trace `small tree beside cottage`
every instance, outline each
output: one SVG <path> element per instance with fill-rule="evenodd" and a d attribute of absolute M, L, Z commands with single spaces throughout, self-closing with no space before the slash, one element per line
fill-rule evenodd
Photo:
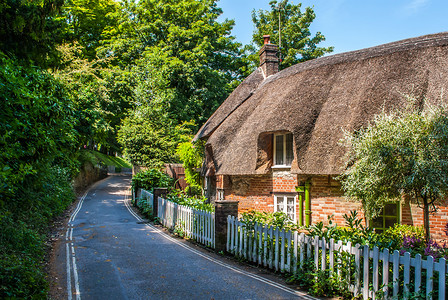
<path fill-rule="evenodd" d="M 346 135 L 345 141 L 351 150 L 347 169 L 340 177 L 346 196 L 361 201 L 364 207 L 365 213 L 368 218 L 375 217 L 388 201 L 400 201 L 405 194 L 409 196 L 423 209 L 426 240 L 430 239 L 430 213 L 437 211 L 437 202 L 447 196 L 448 188 L 448 108 L 445 104 L 433 105 L 428 103 L 420 106 L 424 109 L 417 108 L 417 101 L 409 97 L 409 106 L 407 110 L 390 113 L 382 113 L 375 117 L 372 123 L 367 127 Z"/>

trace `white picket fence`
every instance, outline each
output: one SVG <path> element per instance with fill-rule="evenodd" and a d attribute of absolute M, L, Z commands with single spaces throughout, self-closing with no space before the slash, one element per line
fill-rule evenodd
<path fill-rule="evenodd" d="M 138 206 L 143 209 L 152 209 L 153 205 L 153 194 L 146 190 L 142 189 L 140 189 L 139 193 L 139 197 L 138 197 L 140 201 L 138 201 Z"/>
<path fill-rule="evenodd" d="M 445 300 L 446 294 L 446 278 L 448 266 L 445 259 L 435 262 L 432 256 L 422 259 L 421 254 L 412 259 L 407 251 L 403 256 L 396 250 L 391 254 L 387 249 L 380 252 L 378 248 L 371 249 L 367 246 L 344 244 L 340 241 L 326 241 L 317 237 L 314 238 L 295 232 L 281 230 L 257 224 L 252 228 L 248 228 L 235 217 L 229 216 L 228 221 L 227 251 L 233 254 L 277 271 L 295 274 L 301 271 L 306 261 L 311 259 L 316 270 L 330 270 L 330 276 L 338 276 L 348 282 L 350 291 L 356 296 L 362 293 L 363 299 L 396 298 L 400 295 L 401 299 L 407 299 L 410 292 L 419 292 L 422 287 L 426 294 L 427 299 L 435 299 L 431 293 L 434 289 L 434 279 L 438 278 L 438 285 L 436 289 L 438 293 L 438 299 Z"/>
<path fill-rule="evenodd" d="M 215 217 L 214 213 L 204 211 L 195 209 L 172 202 L 159 197 L 158 200 L 158 217 L 162 225 L 168 228 L 173 229 L 182 230 L 186 238 L 193 239 L 202 244 L 213 249 L 215 246 Z"/>

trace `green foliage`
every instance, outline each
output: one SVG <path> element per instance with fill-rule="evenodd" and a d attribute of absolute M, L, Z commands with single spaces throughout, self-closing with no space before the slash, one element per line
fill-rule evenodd
<path fill-rule="evenodd" d="M 374 232 L 373 229 L 363 226 L 362 221 L 358 216 L 357 211 L 351 211 L 348 215 L 344 213 L 343 217 L 345 221 L 345 227 L 339 229 L 337 235 L 335 239 L 340 240 L 347 242 L 349 241 L 353 244 L 368 245 L 372 247 L 376 245 L 382 248 L 381 246 L 375 243 L 375 238 L 379 236 Z"/>
<path fill-rule="evenodd" d="M 281 49 L 280 49 L 282 60 L 279 68 L 283 69 L 298 63 L 323 56 L 324 54 L 333 52 L 333 47 L 317 47 L 318 44 L 326 39 L 319 31 L 313 37 L 309 29 L 316 16 L 312 8 L 306 6 L 305 11 L 301 11 L 301 3 L 295 5 L 286 0 L 279 1 L 270 1 L 271 11 L 260 10 L 252 12 L 252 18 L 255 28 L 252 39 L 254 46 L 248 47 L 251 53 L 251 59 L 255 65 L 258 65 L 258 57 L 257 52 L 263 45 L 263 35 L 270 35 L 272 43 L 279 45 L 279 12 L 281 23 Z"/>
<path fill-rule="evenodd" d="M 300 267 L 300 271 L 295 274 L 291 274 L 287 279 L 287 282 L 291 284 L 296 284 L 300 287 L 309 291 L 312 295 L 320 297 L 324 296 L 327 297 L 333 297 L 337 296 L 343 299 L 352 299 L 353 295 L 348 288 L 348 281 L 343 276 L 331 272 L 330 269 L 320 270 L 322 269 L 317 270 L 313 259 L 309 258 L 304 261 Z M 347 265 L 348 260 L 343 258 L 344 254 L 339 253 L 335 253 L 336 261 L 342 271 L 352 267 Z M 338 261 L 337 258 L 341 258 Z"/>
<path fill-rule="evenodd" d="M 394 226 L 387 229 L 378 239 L 378 244 L 384 245 L 384 248 L 393 249 L 402 249 L 405 237 L 413 237 L 417 239 L 424 241 L 425 237 L 424 227 L 419 227 L 408 225 L 399 224 L 395 224 Z"/>
<path fill-rule="evenodd" d="M 118 140 L 123 145 L 125 157 L 134 165 L 145 166 L 155 168 L 161 168 L 166 163 L 178 161 L 176 154 L 176 148 L 179 143 L 184 142 L 189 139 L 188 133 L 190 132 L 188 124 L 176 125 L 169 119 L 162 115 L 157 116 L 152 112 L 144 112 L 134 111 L 133 114 L 125 119 L 118 133 Z"/>
<path fill-rule="evenodd" d="M 144 197 L 140 197 L 142 198 L 137 199 L 137 207 L 141 209 L 140 210 L 144 216 L 146 216 L 149 220 L 153 221 L 154 219 L 153 207 L 151 205 L 148 198 Z"/>
<path fill-rule="evenodd" d="M 181 224 L 184 223 L 183 221 L 182 223 L 180 224 L 176 224 L 173 229 L 173 234 L 182 238 L 186 235 L 186 234 L 183 228 L 186 226 L 184 224 Z"/>
<path fill-rule="evenodd" d="M 42 263 L 45 251 L 44 234 L 48 225 L 54 217 L 62 212 L 74 200 L 74 194 L 70 184 L 70 170 L 54 167 L 45 172 L 29 177 L 22 183 L 22 187 L 16 191 L 16 195 L 7 197 L 8 203 L 0 207 L 0 298 L 45 298 L 47 290 L 46 276 Z"/>
<path fill-rule="evenodd" d="M 41 66 L 45 65 L 49 55 L 54 54 L 54 42 L 52 42 L 49 26 L 51 26 L 52 21 L 51 17 L 56 15 L 56 14 L 64 2 L 60 0 L 30 1 L 2 0 L 0 4 L 0 52 L 6 53 L 17 58 L 27 62 L 32 61 Z"/>
<path fill-rule="evenodd" d="M 318 270 L 312 273 L 312 282 L 309 288 L 309 290 L 312 295 L 330 297 L 339 296 L 345 299 L 352 299 L 353 295 L 349 291 L 347 281 L 343 278 L 334 274 L 328 269 L 324 270 Z"/>
<path fill-rule="evenodd" d="M 408 194 L 424 208 L 424 221 L 426 233 L 426 239 L 429 240 L 429 216 L 430 208 L 446 195 L 448 191 L 448 110 L 445 104 L 436 105 L 426 104 L 423 110 L 414 108 L 418 104 L 414 98 L 409 98 L 410 102 L 409 109 L 390 113 L 382 113 L 375 118 L 370 126 L 361 129 L 352 134 L 347 134 L 345 141 L 351 150 L 351 155 L 348 169 L 340 177 L 345 194 L 349 197 L 362 202 L 367 217 L 372 218 L 380 211 L 387 201 L 399 201 L 403 194 Z"/>
<path fill-rule="evenodd" d="M 180 159 L 182 163 L 185 170 L 185 179 L 189 186 L 187 187 L 186 192 L 191 195 L 202 195 L 202 192 L 201 180 L 200 173 L 196 170 L 201 167 L 203 159 L 203 154 L 204 150 L 202 141 L 199 141 L 194 144 L 190 142 L 187 142 L 179 144 L 176 150 L 176 152 Z"/>
<path fill-rule="evenodd" d="M 272 213 L 255 211 L 251 211 L 242 213 L 240 220 L 248 229 L 253 229 L 256 223 L 265 225 L 272 226 L 281 230 L 285 229 L 286 230 L 298 230 L 299 226 L 288 218 L 286 214 L 282 212 L 276 212 Z"/>
<path fill-rule="evenodd" d="M 123 2 L 118 26 L 107 31 L 107 38 L 98 50 L 99 56 L 110 60 L 110 64 L 123 71 L 129 71 L 128 81 L 135 80 L 127 86 L 131 86 L 134 109 L 124 121 L 118 133 L 118 139 L 126 155 L 134 165 L 159 166 L 164 163 L 172 163 L 178 160 L 174 150 L 180 142 L 186 142 L 191 139 L 182 137 L 197 130 L 197 124 L 202 124 L 215 111 L 246 73 L 242 73 L 239 67 L 244 65 L 239 44 L 229 35 L 234 21 L 217 22 L 217 18 L 221 13 L 214 0 L 201 1 L 195 0 L 169 1 L 148 0 L 135 2 Z M 198 188 L 193 187 L 197 193 Z"/>
<path fill-rule="evenodd" d="M 151 169 L 139 172 L 132 177 L 132 186 L 133 190 L 144 189 L 148 191 L 152 191 L 152 189 L 157 187 L 166 188 L 172 188 L 174 183 L 172 178 L 168 176 L 168 175 L 157 169 L 151 168 Z"/>
<path fill-rule="evenodd" d="M 178 125 L 184 121 L 194 121 L 198 124 L 202 124 L 224 100 L 234 86 L 234 81 L 243 78 L 239 69 L 244 63 L 241 57 L 240 45 L 230 35 L 234 22 L 226 20 L 221 23 L 216 20 L 222 12 L 217 6 L 216 0 L 199 1 L 195 0 L 148 0 L 135 2 L 124 2 L 119 26 L 109 32 L 109 38 L 101 48 L 100 55 L 106 56 L 112 54 L 113 63 L 123 69 L 133 65 L 137 68 L 133 70 L 137 78 L 146 78 L 150 81 L 162 77 L 165 87 L 161 86 L 157 89 L 145 90 L 150 94 L 164 93 L 168 91 L 174 96 L 166 99 L 167 111 L 175 120 Z"/>
<path fill-rule="evenodd" d="M 48 168 L 48 165 L 58 159 L 62 165 L 70 165 L 76 138 L 76 133 L 72 127 L 75 122 L 72 103 L 65 93 L 62 86 L 47 73 L 37 68 L 27 67 L 22 67 L 15 61 L 7 58 L 0 53 L 0 63 L 2 67 L 0 71 L 0 146 L 2 150 L 0 154 L 0 207 L 5 204 L 5 196 L 14 196 L 18 189 L 28 177 L 32 177 Z"/>
<path fill-rule="evenodd" d="M 108 67 L 108 59 L 98 59 L 90 60 L 84 57 L 83 52 L 83 48 L 77 41 L 72 44 L 63 44 L 58 47 L 60 55 L 60 62 L 59 67 L 53 73 L 64 85 L 69 92 L 74 103 L 74 108 L 77 112 L 76 116 L 78 120 L 76 128 L 79 134 L 79 146 L 83 147 L 86 146 L 90 149 L 97 149 L 105 153 L 109 152 L 120 152 L 120 148 L 116 140 L 117 130 L 122 120 L 126 115 L 127 109 L 131 108 L 132 96 L 132 80 L 124 80 L 128 73 L 112 68 Z"/>
<path fill-rule="evenodd" d="M 43 238 L 34 231 L 28 227 L 26 223 L 14 221 L 11 216 L 0 215 L 1 233 L 0 248 L 0 297 L 3 299 L 35 297 L 33 298 L 45 298 L 45 294 L 47 289 L 47 285 L 41 263 L 44 257 L 43 246 Z"/>
<path fill-rule="evenodd" d="M 67 21 L 66 36 L 68 40 L 73 40 L 79 42 L 83 49 L 83 57 L 91 60 L 96 58 L 96 50 L 100 45 L 107 30 L 117 26 L 117 16 L 120 6 L 118 2 L 111 0 L 70 0 L 65 2 L 64 9 L 65 18 Z"/>
<path fill-rule="evenodd" d="M 214 205 L 210 203 L 207 203 L 207 198 L 203 196 L 190 196 L 188 195 L 184 192 L 180 190 L 174 190 L 167 195 L 167 200 L 169 200 L 178 204 L 181 205 L 187 206 L 196 209 L 208 212 L 214 212 Z"/>
<path fill-rule="evenodd" d="M 132 165 L 122 158 L 120 157 L 112 156 L 101 153 L 97 151 L 87 150 L 83 150 L 79 151 L 85 153 L 85 155 L 90 156 L 91 160 L 95 164 L 99 163 L 103 165 L 110 166 L 120 167 L 125 168 L 132 168 Z"/>

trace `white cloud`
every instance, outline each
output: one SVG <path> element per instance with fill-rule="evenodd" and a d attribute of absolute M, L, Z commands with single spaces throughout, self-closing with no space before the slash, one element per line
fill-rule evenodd
<path fill-rule="evenodd" d="M 417 13 L 419 10 L 429 3 L 430 0 L 413 0 L 404 7 L 405 12 L 410 15 Z"/>

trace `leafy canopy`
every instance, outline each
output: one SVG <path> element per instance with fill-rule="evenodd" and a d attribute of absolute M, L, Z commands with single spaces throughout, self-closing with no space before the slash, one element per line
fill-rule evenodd
<path fill-rule="evenodd" d="M 133 165 L 145 166 L 155 168 L 161 168 L 166 162 L 177 162 L 176 149 L 178 144 L 186 141 L 190 139 L 188 124 L 175 125 L 170 119 L 165 116 L 146 111 L 139 111 L 137 110 L 123 121 L 123 124 L 118 133 L 118 141 L 124 146 L 124 154 Z"/>
<path fill-rule="evenodd" d="M 218 22 L 217 18 L 223 12 L 217 7 L 216 0 L 199 1 L 195 0 L 164 0 L 147 0 L 135 2 L 124 2 L 118 27 L 112 29 L 106 34 L 109 38 L 104 41 L 104 45 L 99 50 L 100 55 L 111 59 L 113 64 L 123 69 L 130 68 L 136 68 L 137 76 L 144 75 L 148 80 L 162 76 L 164 80 L 164 86 L 157 90 L 154 85 L 148 93 L 158 93 L 168 89 L 172 91 L 173 97 L 167 99 L 167 111 L 176 122 L 191 121 L 201 124 L 207 119 L 229 94 L 235 85 L 236 80 L 241 79 L 243 75 L 238 68 L 244 64 L 241 58 L 240 44 L 236 43 L 230 34 L 234 24 L 233 21 Z"/>
<path fill-rule="evenodd" d="M 0 93 L 1 97 L 0 106 L 0 146 L 2 150 L 0 154 L 0 207 L 3 202 L 5 195 L 12 195 L 28 177 L 43 171 L 55 160 L 70 157 L 77 135 L 73 128 L 75 121 L 73 110 L 73 104 L 67 96 L 61 85 L 46 72 L 37 68 L 20 66 L 16 61 L 8 58 L 0 52 Z"/>
<path fill-rule="evenodd" d="M 124 2 L 118 26 L 104 34 L 109 37 L 98 50 L 99 55 L 109 60 L 111 65 L 122 70 L 128 70 L 131 78 L 135 80 L 131 86 L 134 107 L 123 123 L 118 134 L 125 153 L 133 163 L 149 166 L 158 166 L 163 163 L 174 162 L 178 160 L 174 152 L 178 143 L 188 140 L 181 136 L 197 130 L 197 125 L 204 123 L 225 99 L 243 75 L 239 67 L 245 63 L 241 56 L 240 44 L 236 43 L 230 33 L 234 23 L 230 21 L 218 22 L 217 18 L 222 12 L 214 0 L 201 1 L 195 0 L 169 1 L 148 0 L 135 2 Z M 179 135 L 174 132 L 180 129 L 184 130 Z"/>

